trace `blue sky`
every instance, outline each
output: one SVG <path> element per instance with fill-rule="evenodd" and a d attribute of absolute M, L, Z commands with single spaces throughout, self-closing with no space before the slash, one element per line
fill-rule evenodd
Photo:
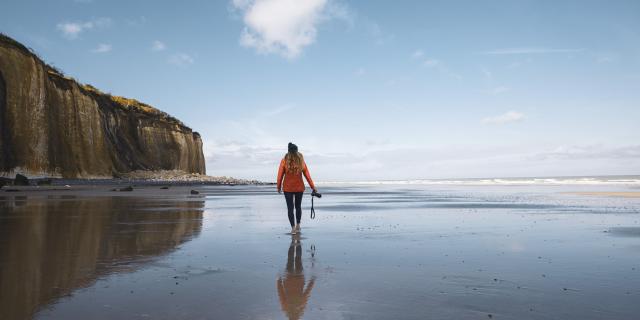
<path fill-rule="evenodd" d="M 276 166 L 290 140 L 298 144 L 316 180 L 352 180 L 622 174 L 640 174 L 640 1 L 370 1 L 310 0 L 154 1 L 59 0 L 55 1 L 6 0 L 0 11 L 0 31 L 33 48 L 41 57 L 70 76 L 108 92 L 141 100 L 173 115 L 200 133 L 204 140 L 208 174 L 275 180 Z"/>

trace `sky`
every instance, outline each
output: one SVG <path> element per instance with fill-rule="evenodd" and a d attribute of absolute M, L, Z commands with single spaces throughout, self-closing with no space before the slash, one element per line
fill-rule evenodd
<path fill-rule="evenodd" d="M 262 0 L 109 1 L 103 0 L 4 0 L 0 8 L 0 31 L 34 49 L 45 61 L 61 69 L 67 75 L 112 94 L 138 99 L 176 117 L 202 135 L 208 175 L 275 181 L 278 164 L 291 140 L 298 145 L 316 181 L 606 175 L 640 174 L 640 1 L 604 0 L 549 1 L 506 0 L 502 1 Z"/>

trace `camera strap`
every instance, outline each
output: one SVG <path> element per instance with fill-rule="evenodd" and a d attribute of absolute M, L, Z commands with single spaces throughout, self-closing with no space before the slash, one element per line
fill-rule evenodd
<path fill-rule="evenodd" d="M 316 216 L 314 206 L 314 196 L 311 196 L 312 202 L 311 200 L 312 204 L 311 206 L 310 217 L 311 219 L 315 219 L 315 214 Z"/>

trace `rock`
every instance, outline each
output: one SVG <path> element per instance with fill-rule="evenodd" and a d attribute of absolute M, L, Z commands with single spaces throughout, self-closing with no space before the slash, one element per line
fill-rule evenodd
<path fill-rule="evenodd" d="M 124 192 L 128 192 L 133 191 L 133 187 L 132 186 L 128 186 L 128 187 L 118 189 L 120 190 L 118 191 Z"/>
<path fill-rule="evenodd" d="M 12 184 L 13 182 L 13 180 L 9 178 L 0 177 L 0 187 L 7 185 L 7 186 Z"/>
<path fill-rule="evenodd" d="M 39 186 L 44 185 L 52 185 L 52 180 L 50 179 L 41 179 L 43 180 L 39 180 L 35 183 Z"/>
<path fill-rule="evenodd" d="M 190 173 L 180 170 L 136 170 L 130 172 L 124 173 L 119 176 L 123 179 L 132 180 L 140 180 L 171 183 L 172 182 L 187 182 L 204 184 L 241 185 L 247 185 L 251 184 L 256 185 L 266 185 L 270 183 L 261 182 L 257 180 L 252 180 L 238 179 L 222 176 L 211 176 L 195 173 Z"/>
<path fill-rule="evenodd" d="M 159 189 L 165 189 L 165 190 L 170 188 L 167 186 L 163 186 Z"/>
<path fill-rule="evenodd" d="M 201 136 L 175 118 L 145 103 L 104 93 L 89 85 L 81 84 L 48 65 L 23 45 L 0 33 L 0 129 L 0 172 L 10 172 L 18 170 L 28 175 L 33 174 L 69 178 L 110 177 L 137 170 L 179 170 L 189 173 L 205 174 L 205 165 Z"/>
<path fill-rule="evenodd" d="M 28 186 L 29 184 L 29 179 L 25 176 L 21 174 L 16 174 L 14 181 L 14 185 L 17 186 Z"/>
<path fill-rule="evenodd" d="M 201 193 L 195 190 L 191 190 L 190 193 L 190 194 L 195 195 L 199 195 L 197 194 Z"/>

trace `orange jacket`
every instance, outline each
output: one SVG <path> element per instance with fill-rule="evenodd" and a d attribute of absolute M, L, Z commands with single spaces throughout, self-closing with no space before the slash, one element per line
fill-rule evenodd
<path fill-rule="evenodd" d="M 286 167 L 286 160 L 283 158 L 280 163 L 278 171 L 277 182 L 277 187 L 278 191 L 282 190 L 286 192 L 304 192 L 305 188 L 304 183 L 302 179 L 302 173 L 303 173 L 309 185 L 312 189 L 316 189 L 314 183 L 309 173 L 308 168 L 304 162 L 302 171 L 297 173 L 289 172 Z"/>

